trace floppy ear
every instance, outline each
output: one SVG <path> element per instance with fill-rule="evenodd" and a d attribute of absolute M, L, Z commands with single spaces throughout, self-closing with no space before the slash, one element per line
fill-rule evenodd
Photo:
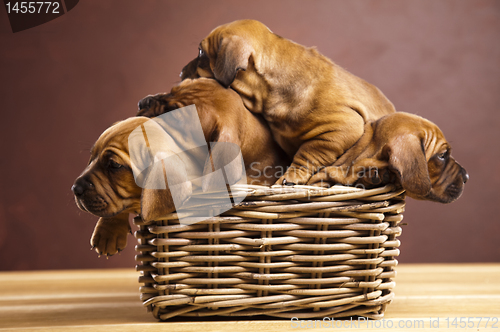
<path fill-rule="evenodd" d="M 229 87 L 234 80 L 238 71 L 241 70 L 247 70 L 249 59 L 253 51 L 253 49 L 249 42 L 242 37 L 234 35 L 228 37 L 224 37 L 220 43 L 215 64 L 214 70 L 213 70 L 215 78 L 225 87 Z"/>
<path fill-rule="evenodd" d="M 145 186 L 142 192 L 141 203 L 141 213 L 142 219 L 146 222 L 160 219 L 167 214 L 172 212 L 179 208 L 191 197 L 192 191 L 192 187 L 191 183 L 188 179 L 185 167 L 179 157 L 174 155 L 168 158 L 155 162 L 145 182 Z"/>
<path fill-rule="evenodd" d="M 391 169 L 396 171 L 401 184 L 410 196 L 413 195 L 425 197 L 431 190 L 431 183 L 428 171 L 428 166 L 423 146 L 419 137 L 414 134 L 395 137 L 388 145 L 389 151 L 389 162 Z"/>
<path fill-rule="evenodd" d="M 199 57 L 197 57 L 191 61 L 185 66 L 183 67 L 179 76 L 182 80 L 199 78 L 199 76 L 197 73 L 197 68 L 199 64 Z"/>

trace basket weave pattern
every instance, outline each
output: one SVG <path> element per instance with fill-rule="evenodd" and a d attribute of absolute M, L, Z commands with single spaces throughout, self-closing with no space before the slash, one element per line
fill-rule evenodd
<path fill-rule="evenodd" d="M 356 316 L 381 319 L 387 306 L 393 298 L 395 269 L 400 243 L 397 238 L 401 233 L 400 223 L 404 209 L 404 191 L 389 186 L 367 190 L 337 186 L 327 189 L 306 186 L 276 187 L 245 186 L 242 190 L 248 193 L 246 200 L 218 216 L 190 225 L 180 225 L 175 212 L 154 224 L 145 224 L 138 216 L 133 222 L 141 228 L 135 233 L 138 240 L 137 270 L 142 272 L 140 283 L 141 298 L 157 319 L 164 320 L 177 316 L 245 316 L 262 315 L 285 318 L 318 318 L 322 317 L 341 318 Z"/>

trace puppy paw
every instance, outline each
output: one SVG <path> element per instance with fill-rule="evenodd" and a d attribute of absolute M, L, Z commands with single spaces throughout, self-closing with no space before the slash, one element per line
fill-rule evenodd
<path fill-rule="evenodd" d="M 158 94 L 156 95 L 151 95 L 147 96 L 139 101 L 138 106 L 138 111 L 137 115 L 140 116 L 153 117 L 165 113 L 165 101 L 163 100 L 166 94 Z"/>
<path fill-rule="evenodd" d="M 307 183 L 311 177 L 312 174 L 311 171 L 305 168 L 296 168 L 290 167 L 285 174 L 278 179 L 275 184 L 278 185 L 289 185 L 287 186 L 296 185 L 302 185 Z"/>
<path fill-rule="evenodd" d="M 107 218 L 100 218 L 96 225 L 90 241 L 92 248 L 100 255 L 104 255 L 111 256 L 123 250 L 127 244 L 127 236 L 131 231 L 128 219 L 128 214 L 126 214 L 126 218 L 123 216 Z"/>
<path fill-rule="evenodd" d="M 324 187 L 329 187 L 331 184 L 331 179 L 326 172 L 319 172 L 315 174 L 308 180 L 307 185 L 312 185 Z"/>
<path fill-rule="evenodd" d="M 139 110 L 144 109 L 148 109 L 158 105 L 159 104 L 158 97 L 157 95 L 149 95 L 145 97 L 138 102 L 138 108 Z"/>

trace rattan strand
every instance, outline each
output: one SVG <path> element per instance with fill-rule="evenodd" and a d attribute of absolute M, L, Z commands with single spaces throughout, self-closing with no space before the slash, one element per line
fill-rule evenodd
<path fill-rule="evenodd" d="M 282 187 L 240 186 L 231 188 L 234 196 L 247 196 L 244 201 L 218 216 L 190 225 L 180 225 L 175 212 L 152 224 L 146 224 L 138 217 L 133 220 L 139 228 L 135 235 L 139 243 L 136 247 L 137 256 L 141 296 L 145 306 L 161 321 L 174 317 L 247 316 L 262 315 L 283 318 L 346 318 L 355 316 L 382 319 L 387 306 L 394 297 L 393 288 L 400 242 L 396 239 L 401 233 L 401 222 L 405 204 L 403 190 L 389 186 L 368 190 L 337 186 L 327 189 L 305 186 Z M 217 193 L 205 193 L 197 196 L 192 208 L 206 208 Z"/>

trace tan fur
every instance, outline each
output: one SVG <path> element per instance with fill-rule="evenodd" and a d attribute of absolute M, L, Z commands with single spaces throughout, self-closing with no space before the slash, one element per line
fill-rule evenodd
<path fill-rule="evenodd" d="M 89 164 L 75 182 L 73 189 L 77 206 L 82 210 L 101 217 L 97 223 L 91 238 L 91 245 L 100 254 L 112 255 L 124 249 L 127 243 L 127 236 L 130 231 L 129 219 L 129 213 L 140 214 L 142 189 L 136 183 L 131 169 L 128 148 L 128 137 L 131 131 L 150 119 L 142 117 L 140 118 L 130 118 L 120 122 L 107 129 L 99 138 L 92 148 Z M 77 196 L 77 186 L 83 189 Z M 112 167 L 120 164 L 119 168 Z"/>
<path fill-rule="evenodd" d="M 356 144 L 348 150 L 331 166 L 324 168 L 310 179 L 309 184 L 316 184 L 325 181 L 331 184 L 354 185 L 361 185 L 368 188 L 390 183 L 397 183 L 402 186 L 410 197 L 445 203 L 451 202 L 459 198 L 468 179 L 468 174 L 451 156 L 451 148 L 440 129 L 434 123 L 415 115 L 400 112 L 385 116 L 380 119 L 366 124 L 364 134 Z"/>
<path fill-rule="evenodd" d="M 307 48 L 277 35 L 273 33 L 262 23 L 252 20 L 242 20 L 216 27 L 200 44 L 200 56 L 185 66 L 181 74 L 181 78 L 213 77 L 226 86 L 231 86 L 241 97 L 246 107 L 254 113 L 262 114 L 268 122 L 276 140 L 293 160 L 292 167 L 278 180 L 279 184 L 285 179 L 289 182 L 301 184 L 306 182 L 318 167 L 331 165 L 362 136 L 365 123 L 395 112 L 394 107 L 378 88 L 351 74 L 328 59 L 313 48 Z"/>
<path fill-rule="evenodd" d="M 146 115 L 127 119 L 116 124 L 106 130 L 99 138 L 92 148 L 89 164 L 75 182 L 73 189 L 77 206 L 82 210 L 101 217 L 98 221 L 91 239 L 91 245 L 99 254 L 112 255 L 126 247 L 129 228 L 128 213 L 141 214 L 144 220 L 152 220 L 175 210 L 171 194 L 187 197 L 188 193 L 170 193 L 169 188 L 162 190 L 140 188 L 136 183 L 132 172 L 129 154 L 128 140 L 130 133 L 153 117 L 184 106 L 195 104 L 205 137 L 207 142 L 229 142 L 240 146 L 245 164 L 248 183 L 267 185 L 274 183 L 276 179 L 277 169 L 283 169 L 290 163 L 286 155 L 273 140 L 269 129 L 263 120 L 249 112 L 243 105 L 241 99 L 235 92 L 221 87 L 215 80 L 201 79 L 192 81 L 188 80 L 173 88 L 170 93 L 147 97 L 141 101 L 138 115 Z M 183 166 L 173 164 L 163 165 L 164 169 L 183 170 Z M 179 183 L 186 180 L 187 176 L 178 171 Z M 265 167 L 271 167 L 274 171 L 263 172 Z M 177 147 L 169 146 L 173 151 Z"/>
<path fill-rule="evenodd" d="M 175 109 L 194 104 L 196 107 L 207 142 L 229 142 L 237 144 L 241 149 L 247 175 L 247 182 L 251 184 L 270 185 L 274 183 L 280 175 L 280 170 L 285 169 L 290 160 L 274 140 L 268 126 L 261 116 L 253 114 L 246 109 L 237 93 L 229 89 L 225 89 L 214 79 L 201 78 L 193 80 L 185 80 L 172 89 L 170 93 L 146 97 L 139 104 L 140 110 L 137 115 L 153 117 Z"/>

